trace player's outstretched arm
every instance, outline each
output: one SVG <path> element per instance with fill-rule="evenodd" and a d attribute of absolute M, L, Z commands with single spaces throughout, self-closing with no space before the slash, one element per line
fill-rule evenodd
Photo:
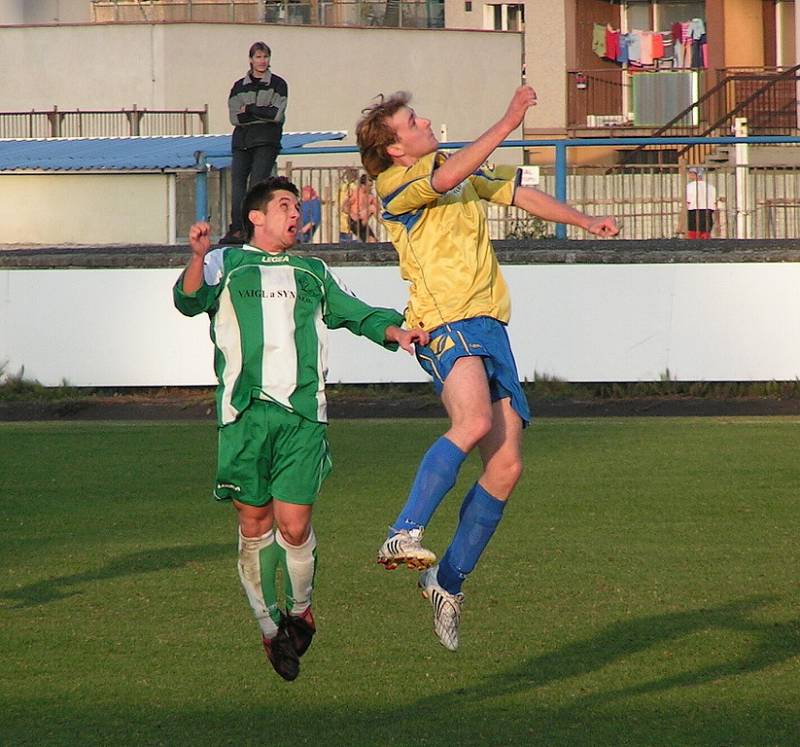
<path fill-rule="evenodd" d="M 606 216 L 591 216 L 577 210 L 546 193 L 530 187 L 518 187 L 515 193 L 513 204 L 529 213 L 546 221 L 574 225 L 579 227 L 594 235 L 605 237 L 615 236 L 619 233 L 619 229 L 614 219 Z"/>
<path fill-rule="evenodd" d="M 476 171 L 489 157 L 494 150 L 521 124 L 529 107 L 536 104 L 536 93 L 531 86 L 520 86 L 516 90 L 503 117 L 473 142 L 454 153 L 433 173 L 432 184 L 436 191 L 443 193 L 455 187 Z"/>
<path fill-rule="evenodd" d="M 203 279 L 204 259 L 211 247 L 210 237 L 211 227 L 207 222 L 200 221 L 192 225 L 189 232 L 189 241 L 192 254 L 183 276 L 183 292 L 189 294 L 194 293 L 202 287 Z"/>
<path fill-rule="evenodd" d="M 386 328 L 385 335 L 386 342 L 395 342 L 404 350 L 410 354 L 414 354 L 414 344 L 427 345 L 430 339 L 429 333 L 421 329 L 406 330 L 396 326 L 392 325 Z"/>

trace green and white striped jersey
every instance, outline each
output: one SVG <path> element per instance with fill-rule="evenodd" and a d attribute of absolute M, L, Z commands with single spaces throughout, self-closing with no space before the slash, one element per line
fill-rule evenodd
<path fill-rule="evenodd" d="M 253 399 L 269 400 L 312 421 L 327 422 L 326 400 L 324 391 L 327 362 L 327 329 L 346 328 L 394 351 L 398 345 L 384 341 L 386 327 L 391 325 L 402 326 L 403 316 L 393 309 L 371 307 L 351 294 L 332 273 L 322 260 L 280 253 L 271 254 L 248 245 L 214 249 L 205 256 L 203 286 L 191 295 L 183 291 L 183 274 L 173 288 L 174 303 L 179 311 L 189 317 L 207 311 L 211 324 L 210 334 L 215 347 L 215 371 L 218 381 L 216 396 L 218 425 L 233 423 Z"/>

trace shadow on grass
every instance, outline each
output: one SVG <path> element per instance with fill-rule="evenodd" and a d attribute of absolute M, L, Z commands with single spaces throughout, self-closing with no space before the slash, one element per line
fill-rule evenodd
<path fill-rule="evenodd" d="M 800 618 L 779 622 L 753 620 L 760 609 L 779 600 L 773 596 L 756 596 L 708 609 L 699 609 L 640 618 L 610 625 L 591 638 L 571 643 L 553 652 L 531 658 L 504 672 L 495 672 L 471 686 L 430 698 L 421 699 L 410 709 L 423 719 L 438 713 L 485 713 L 494 710 L 509 711 L 508 697 L 536 702 L 538 693 L 571 678 L 582 678 L 613 666 L 619 671 L 618 685 L 601 685 L 586 679 L 576 682 L 568 705 L 549 714 L 567 728 L 573 723 L 583 722 L 596 732 L 593 740 L 587 735 L 585 744 L 798 744 L 800 732 L 800 705 L 763 693 L 756 699 L 757 686 L 739 684 L 737 700 L 742 712 L 731 706 L 726 716 L 718 703 L 709 706 L 691 688 L 732 684 L 732 678 L 757 673 L 800 656 Z M 746 645 L 747 650 L 737 656 L 725 656 L 725 660 L 659 676 L 655 673 L 644 681 L 626 684 L 625 660 L 647 650 L 681 646 L 680 639 L 716 631 L 737 634 L 736 648 Z M 648 709 L 660 701 L 664 703 L 663 724 L 639 723 L 638 708 Z M 594 719 L 598 714 L 612 714 L 616 725 Z M 520 719 L 517 713 L 505 712 L 506 727 Z M 698 699 L 694 706 L 677 719 L 682 704 Z M 662 729 L 668 723 L 672 735 Z M 780 704 L 771 714 L 769 708 Z"/>
<path fill-rule="evenodd" d="M 100 568 L 70 575 L 47 579 L 15 589 L 0 592 L 0 598 L 17 603 L 11 609 L 16 609 L 46 604 L 80 594 L 80 589 L 73 588 L 83 584 L 135 575 L 182 568 L 194 563 L 213 560 L 230 555 L 235 551 L 230 543 L 213 544 L 158 548 L 149 549 L 116 557 Z"/>
<path fill-rule="evenodd" d="M 705 667 L 613 691 L 618 694 L 628 696 L 679 687 L 700 685 L 726 677 L 760 670 L 800 654 L 800 619 L 779 623 L 754 621 L 750 616 L 766 605 L 778 601 L 776 597 L 763 595 L 733 602 L 710 609 L 701 609 L 657 615 L 616 623 L 607 627 L 591 638 L 569 644 L 556 651 L 533 658 L 506 672 L 493 674 L 491 678 L 491 697 L 515 693 L 544 686 L 573 677 L 589 674 L 653 647 L 664 646 L 685 637 L 714 630 L 745 634 L 751 642 L 750 650 L 738 659 L 712 666 Z M 463 703 L 465 697 L 480 700 L 486 697 L 487 687 L 485 681 L 458 693 L 458 702 Z"/>
<path fill-rule="evenodd" d="M 730 684 L 730 691 L 689 690 L 761 671 L 800 655 L 800 621 L 760 622 L 751 618 L 777 598 L 760 595 L 716 607 L 646 617 L 610 625 L 591 637 L 526 660 L 505 671 L 489 671 L 472 686 L 427 696 L 424 689 L 440 687 L 459 660 L 443 651 L 436 663 L 441 678 L 399 682 L 392 674 L 392 661 L 386 661 L 386 692 L 366 701 L 349 702 L 344 683 L 362 665 L 341 661 L 341 669 L 333 672 L 321 704 L 319 689 L 279 682 L 265 666 L 247 675 L 252 683 L 264 677 L 262 695 L 231 703 L 210 699 L 201 710 L 197 703 L 178 708 L 160 703 L 102 705 L 90 699 L 62 704 L 56 715 L 51 704 L 27 702 L 23 709 L 48 715 L 37 735 L 42 745 L 57 737 L 59 744 L 243 744 L 298 745 L 381 745 L 387 747 L 518 745 L 797 745 L 798 703 L 789 696 L 761 691 L 757 682 Z M 712 666 L 700 666 L 660 677 L 658 663 L 637 670 L 639 683 L 626 684 L 625 659 L 688 636 L 717 630 L 743 634 L 736 642 L 749 641 L 749 651 Z M 569 684 L 569 679 L 598 673 L 610 666 L 621 668 L 593 679 Z M 21 735 L 22 723 L 16 715 L 8 720 L 9 736 Z"/>

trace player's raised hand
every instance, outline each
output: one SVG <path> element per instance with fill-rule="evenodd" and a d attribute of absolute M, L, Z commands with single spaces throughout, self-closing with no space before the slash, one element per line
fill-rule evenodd
<path fill-rule="evenodd" d="M 526 85 L 522 85 L 515 90 L 504 117 L 509 127 L 513 130 L 522 123 L 526 111 L 537 103 L 537 95 L 534 89 L 530 86 Z"/>
<path fill-rule="evenodd" d="M 199 221 L 192 225 L 189 232 L 189 242 L 193 254 L 199 257 L 204 257 L 211 247 L 210 235 L 211 233 L 211 228 L 210 224 L 204 221 Z"/>
<path fill-rule="evenodd" d="M 599 217 L 590 223 L 586 228 L 587 232 L 600 237 L 610 237 L 619 234 L 619 227 L 616 222 L 612 217 Z"/>

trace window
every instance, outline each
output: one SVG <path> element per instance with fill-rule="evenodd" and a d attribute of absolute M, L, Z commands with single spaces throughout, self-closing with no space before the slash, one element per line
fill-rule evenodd
<path fill-rule="evenodd" d="M 524 30 L 524 4 L 488 4 L 484 6 L 484 28 L 489 30 L 520 31 Z"/>
<path fill-rule="evenodd" d="M 673 23 L 689 21 L 694 18 L 698 18 L 705 19 L 705 2 L 663 2 L 663 0 L 657 4 L 656 22 L 659 30 L 666 30 L 670 29 Z"/>
<path fill-rule="evenodd" d="M 472 1 L 470 0 L 465 0 L 465 2 L 464 6 L 465 12 L 471 12 L 472 10 Z"/>
<path fill-rule="evenodd" d="M 629 3 L 625 10 L 628 30 L 651 30 L 652 26 L 651 13 L 651 7 L 650 3 L 639 3 L 633 4 Z"/>
<path fill-rule="evenodd" d="M 625 5 L 626 28 L 629 29 L 666 31 L 670 29 L 673 23 L 689 21 L 694 18 L 700 18 L 705 19 L 705 7 L 706 3 L 702 0 L 693 2 L 687 2 L 676 0 L 628 0 Z"/>

